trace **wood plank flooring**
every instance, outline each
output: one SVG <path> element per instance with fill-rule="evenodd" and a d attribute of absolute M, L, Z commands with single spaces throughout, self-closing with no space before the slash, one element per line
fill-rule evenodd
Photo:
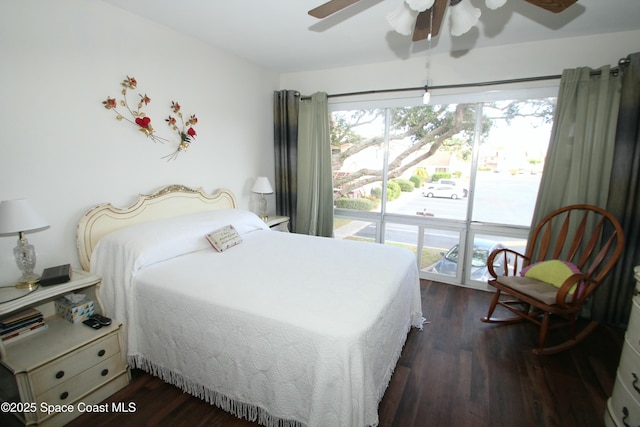
<path fill-rule="evenodd" d="M 480 322 L 479 318 L 486 313 L 491 293 L 432 282 L 422 281 L 423 312 L 428 321 L 423 331 L 412 330 L 379 409 L 380 426 L 409 427 L 473 426 L 482 427 L 602 426 L 606 401 L 611 394 L 625 331 L 602 325 L 582 344 L 570 351 L 554 356 L 534 356 L 531 351 L 536 342 L 537 329 L 531 324 L 491 325 Z M 143 372 L 135 371 L 134 378 L 129 386 L 112 396 L 106 402 L 135 402 L 136 412 L 123 414 L 84 414 L 67 426 L 199 426 L 250 427 L 258 424 L 236 418 Z"/>

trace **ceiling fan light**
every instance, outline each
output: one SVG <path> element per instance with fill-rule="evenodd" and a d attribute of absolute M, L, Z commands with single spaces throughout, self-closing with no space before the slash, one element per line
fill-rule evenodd
<path fill-rule="evenodd" d="M 404 1 L 399 8 L 387 15 L 387 20 L 393 29 L 397 32 L 403 35 L 410 35 L 414 28 L 418 12 L 412 10 Z"/>
<path fill-rule="evenodd" d="M 423 95 L 423 100 L 422 98 L 423 105 L 428 105 L 430 102 L 431 97 L 431 93 L 428 90 L 426 87 L 425 92 Z"/>
<path fill-rule="evenodd" d="M 501 7 L 505 4 L 507 0 L 485 0 L 486 7 L 492 10 L 495 10 Z"/>
<path fill-rule="evenodd" d="M 405 0 L 406 3 L 412 10 L 420 12 L 424 11 L 431 8 L 434 4 L 434 0 Z"/>
<path fill-rule="evenodd" d="M 481 13 L 480 9 L 474 7 L 469 0 L 462 0 L 456 4 L 451 4 L 450 8 L 451 30 L 451 34 L 454 36 L 459 36 L 467 32 L 477 23 Z"/>

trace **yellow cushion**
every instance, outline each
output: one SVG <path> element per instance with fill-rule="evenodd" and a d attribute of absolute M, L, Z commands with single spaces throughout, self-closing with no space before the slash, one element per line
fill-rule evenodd
<path fill-rule="evenodd" d="M 523 269 L 520 274 L 525 277 L 532 278 L 559 287 L 571 276 L 581 272 L 575 265 L 567 261 L 555 260 L 548 260 L 535 263 Z"/>

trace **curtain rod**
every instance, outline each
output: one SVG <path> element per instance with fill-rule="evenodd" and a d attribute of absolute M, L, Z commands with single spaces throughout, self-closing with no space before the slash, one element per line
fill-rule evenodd
<path fill-rule="evenodd" d="M 482 82 L 454 84 L 444 85 L 428 86 L 430 90 L 448 89 L 472 87 L 479 87 L 497 85 L 519 83 L 536 81 L 555 80 L 560 79 L 562 75 L 549 75 L 545 76 L 530 77 Z M 404 88 L 388 89 L 362 91 L 333 94 L 327 94 L 328 98 L 375 94 L 424 90 L 427 89 L 427 84 L 424 86 Z M 625 63 L 629 61 L 627 56 L 619 61 L 619 66 L 611 69 L 611 73 L 615 75 Z M 595 76 L 601 74 L 601 70 L 592 70 L 590 75 Z M 310 96 L 301 96 L 301 99 L 310 99 Z"/>
<path fill-rule="evenodd" d="M 527 82 L 549 80 L 556 80 L 561 78 L 561 75 L 550 75 L 546 76 L 531 77 L 493 81 L 468 83 L 428 86 L 428 89 L 432 90 L 445 89 L 488 86 L 495 85 Z M 426 86 L 424 86 L 405 88 L 387 89 L 352 92 L 326 95 L 328 98 L 375 94 L 384 93 L 412 91 L 425 90 Z"/>

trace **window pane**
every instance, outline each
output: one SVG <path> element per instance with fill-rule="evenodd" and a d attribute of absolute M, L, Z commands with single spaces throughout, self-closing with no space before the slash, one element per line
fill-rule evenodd
<path fill-rule="evenodd" d="M 387 212 L 409 215 L 424 214 L 438 218 L 465 219 L 467 207 L 468 181 L 470 175 L 475 105 L 470 104 L 432 105 L 390 109 L 388 174 L 390 193 L 388 197 L 389 202 Z"/>
<path fill-rule="evenodd" d="M 473 221 L 529 226 L 532 218 L 551 131 L 550 117 L 554 104 L 554 99 L 520 101 L 505 101 L 484 106 L 483 113 L 490 120 L 491 126 L 480 149 L 474 201 Z"/>
<path fill-rule="evenodd" d="M 384 243 L 387 245 L 401 247 L 409 249 L 418 257 L 418 233 L 419 231 L 417 226 L 397 223 L 385 223 L 385 236 Z"/>
<path fill-rule="evenodd" d="M 376 195 L 382 185 L 382 178 L 384 159 L 384 141 L 385 123 L 384 110 L 357 110 L 355 111 L 339 111 L 331 113 L 331 132 L 332 164 L 335 207 L 340 208 L 367 211 L 380 211 L 380 199 Z"/>
<path fill-rule="evenodd" d="M 338 239 L 358 240 L 376 242 L 376 224 L 372 222 L 366 221 L 345 219 L 343 218 L 334 218 L 334 237 Z"/>
<path fill-rule="evenodd" d="M 425 228 L 423 235 L 423 259 L 421 263 L 421 270 L 431 273 L 454 277 L 458 275 L 459 267 L 458 261 L 462 255 L 459 250 L 460 234 L 458 231 L 444 230 L 432 228 Z"/>
<path fill-rule="evenodd" d="M 521 253 L 524 253 L 527 241 L 523 238 L 516 238 L 504 236 L 476 234 L 474 238 L 474 245 L 470 265 L 470 280 L 486 282 L 490 277 L 487 265 L 487 259 L 490 253 L 495 249 L 508 248 Z M 494 268 L 496 273 L 500 274 L 504 267 L 504 257 L 498 257 L 494 263 Z M 513 262 L 513 257 L 509 255 L 506 261 L 511 266 Z"/>

